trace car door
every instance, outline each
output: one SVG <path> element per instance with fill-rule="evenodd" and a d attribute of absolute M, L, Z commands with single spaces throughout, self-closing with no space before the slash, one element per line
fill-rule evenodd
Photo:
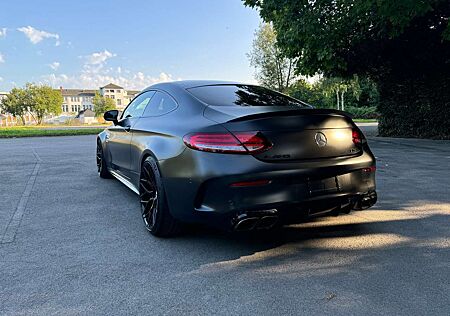
<path fill-rule="evenodd" d="M 180 122 L 169 122 L 161 117 L 175 110 L 178 106 L 178 104 L 173 97 L 162 91 L 157 91 L 147 105 L 141 119 L 133 126 L 133 135 L 131 145 L 131 176 L 133 183 L 138 183 L 140 168 L 140 160 L 142 156 L 142 148 L 149 148 L 149 143 L 150 144 L 160 144 L 169 145 L 170 141 L 174 141 L 174 138 L 166 135 L 166 129 L 173 124 L 180 124 Z M 160 154 L 160 152 L 156 152 L 153 154 Z M 152 150 L 156 148 L 150 148 Z"/>
<path fill-rule="evenodd" d="M 146 91 L 137 96 L 126 108 L 117 124 L 108 128 L 107 140 L 110 157 L 111 165 L 114 170 L 117 171 L 123 175 L 129 177 L 130 163 L 130 145 L 132 134 L 132 129 L 135 124 L 144 111 L 146 106 L 154 94 L 154 91 Z"/>

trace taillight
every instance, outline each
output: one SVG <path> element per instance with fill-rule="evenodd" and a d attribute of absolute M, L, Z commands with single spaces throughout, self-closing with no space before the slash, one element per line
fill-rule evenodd
<path fill-rule="evenodd" d="M 360 145 L 366 142 L 366 140 L 362 132 L 357 129 L 353 129 L 352 132 L 352 139 L 354 144 L 359 145 Z"/>
<path fill-rule="evenodd" d="M 237 132 L 233 133 L 194 133 L 186 135 L 183 139 L 185 144 L 189 147 L 196 150 L 212 152 L 225 153 L 252 154 L 264 151 L 271 147 L 270 143 L 258 132 Z"/>
<path fill-rule="evenodd" d="M 376 166 L 374 165 L 367 168 L 363 168 L 362 171 L 365 173 L 372 173 L 376 171 Z"/>

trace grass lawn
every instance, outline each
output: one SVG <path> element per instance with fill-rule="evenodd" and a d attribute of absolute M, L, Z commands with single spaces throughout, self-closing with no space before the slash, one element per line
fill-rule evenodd
<path fill-rule="evenodd" d="M 17 126 L 13 127 L 6 127 L 0 128 L 0 138 L 25 137 L 53 136 L 62 136 L 83 135 L 99 134 L 104 128 L 73 128 L 69 129 L 57 128 L 46 129 L 45 127 L 27 126 L 22 126 L 18 127 Z"/>
<path fill-rule="evenodd" d="M 359 123 L 375 123 L 379 121 L 376 119 L 353 119 L 354 122 Z"/>

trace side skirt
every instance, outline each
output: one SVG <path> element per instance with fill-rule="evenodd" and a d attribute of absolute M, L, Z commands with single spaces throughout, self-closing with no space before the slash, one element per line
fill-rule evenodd
<path fill-rule="evenodd" d="M 115 171 L 113 170 L 109 170 L 112 175 L 123 184 L 129 188 L 131 190 L 138 195 L 139 195 L 139 190 L 127 179 Z"/>

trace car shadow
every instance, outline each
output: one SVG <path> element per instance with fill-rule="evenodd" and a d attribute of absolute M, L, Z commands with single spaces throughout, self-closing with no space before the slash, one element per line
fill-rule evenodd
<path fill-rule="evenodd" d="M 198 262 L 198 255 L 193 248 L 203 252 L 205 246 L 209 248 L 207 260 L 203 261 L 199 266 L 217 266 L 218 271 L 228 264 L 228 269 L 238 269 L 243 268 L 256 269 L 280 266 L 295 262 L 312 260 L 316 257 L 327 256 L 344 256 L 356 258 L 359 262 L 367 258 L 383 258 L 392 256 L 392 252 L 407 252 L 417 260 L 429 260 L 428 254 L 441 251 L 449 248 L 450 232 L 445 229 L 437 229 L 437 225 L 450 222 L 450 214 L 434 214 L 433 215 L 390 219 L 368 220 L 357 215 L 345 215 L 340 218 L 322 218 L 306 223 L 282 227 L 278 229 L 269 231 L 257 231 L 246 233 L 230 233 L 197 226 L 192 228 L 176 238 L 165 240 L 169 244 L 173 245 L 189 243 L 191 251 L 183 255 L 195 257 Z M 337 267 L 331 262 L 330 267 Z"/>

